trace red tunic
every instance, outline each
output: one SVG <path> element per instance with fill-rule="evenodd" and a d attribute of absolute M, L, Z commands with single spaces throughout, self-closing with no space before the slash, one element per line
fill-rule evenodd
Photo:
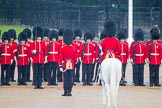
<path fill-rule="evenodd" d="M 17 64 L 19 65 L 26 66 L 24 65 L 29 65 L 29 60 L 30 56 L 29 55 L 30 53 L 28 47 L 25 45 L 21 45 L 17 47 L 19 47 L 17 54 L 17 58 L 18 56 L 17 60 Z"/>
<path fill-rule="evenodd" d="M 81 58 L 82 52 L 82 47 L 83 43 L 80 41 L 76 41 L 74 40 L 72 44 L 74 47 L 75 45 L 75 47 L 77 51 L 77 60 L 80 56 Z"/>
<path fill-rule="evenodd" d="M 146 51 L 145 43 L 143 42 L 139 43 L 139 42 L 134 41 L 131 43 L 130 50 L 130 59 L 133 59 L 134 63 L 137 64 L 144 64 L 145 60 L 145 49 Z"/>
<path fill-rule="evenodd" d="M 47 50 L 45 46 L 45 44 L 42 40 L 41 42 L 35 41 L 34 43 L 33 41 L 33 46 L 32 44 L 33 48 L 32 52 L 34 52 L 34 50 L 37 52 L 32 54 L 33 62 L 33 63 L 37 63 L 44 64 L 45 58 L 46 55 L 47 57 Z"/>
<path fill-rule="evenodd" d="M 94 52 L 95 56 L 95 60 L 98 59 L 99 49 L 98 43 L 93 41 L 92 42 L 93 46 L 94 44 L 94 50 L 95 48 Z"/>
<path fill-rule="evenodd" d="M 108 57 L 108 55 L 113 56 L 116 58 L 120 58 L 119 57 L 121 53 L 121 47 L 120 43 L 118 39 L 114 37 L 108 37 L 104 39 L 103 39 L 101 43 L 101 45 L 103 53 L 102 60 Z"/>
<path fill-rule="evenodd" d="M 125 43 L 121 44 L 121 53 L 119 58 L 123 64 L 127 64 L 127 61 L 129 57 L 129 46 L 127 42 L 123 42 Z"/>
<path fill-rule="evenodd" d="M 82 47 L 83 50 L 82 54 L 83 58 L 82 56 L 82 62 L 85 64 L 93 64 L 95 59 L 95 52 L 94 54 L 95 50 L 94 52 L 95 48 L 94 50 L 94 45 L 90 43 L 91 44 L 87 43 L 84 43 Z"/>
<path fill-rule="evenodd" d="M 13 47 L 9 44 L 2 44 L 0 49 L 1 51 L 1 64 L 5 64 L 10 65 L 11 63 L 11 61 L 14 57 L 13 51 Z"/>
<path fill-rule="evenodd" d="M 146 42 L 148 43 L 146 47 L 146 58 L 150 58 L 149 59 L 150 64 L 154 65 L 158 65 L 161 64 L 162 54 L 162 46 L 160 41 L 157 41 L 157 43 L 153 43 L 153 41 L 148 41 L 150 42 Z"/>
<path fill-rule="evenodd" d="M 59 58 L 59 64 L 62 65 L 64 70 L 69 69 L 74 69 L 75 67 L 74 68 L 74 63 L 75 63 L 77 59 L 76 50 L 74 46 L 70 45 L 65 45 L 60 49 Z"/>
<path fill-rule="evenodd" d="M 15 42 L 10 42 L 8 43 L 12 46 L 13 50 L 13 55 L 14 53 L 13 59 L 16 55 L 18 44 Z"/>
<path fill-rule="evenodd" d="M 59 55 L 60 45 L 58 42 L 50 42 L 48 48 L 48 62 L 58 62 Z"/>

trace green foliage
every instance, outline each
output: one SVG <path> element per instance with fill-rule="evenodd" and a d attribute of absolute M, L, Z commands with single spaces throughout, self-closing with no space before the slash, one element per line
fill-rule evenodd
<path fill-rule="evenodd" d="M 0 32 L 1 30 L 0 38 L 3 33 L 4 32 L 9 30 L 10 29 L 15 29 L 16 31 L 16 33 L 17 37 L 19 33 L 23 31 L 24 28 L 27 28 L 25 26 L 13 25 L 0 25 Z M 30 27 L 30 29 L 31 29 L 31 28 Z"/>

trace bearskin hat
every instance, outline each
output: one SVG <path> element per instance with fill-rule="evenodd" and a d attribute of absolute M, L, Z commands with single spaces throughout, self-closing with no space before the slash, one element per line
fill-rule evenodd
<path fill-rule="evenodd" d="M 31 39 L 31 30 L 28 28 L 26 28 L 22 31 L 27 33 L 27 38 L 30 39 Z"/>
<path fill-rule="evenodd" d="M 82 31 L 80 29 L 76 29 L 75 31 L 74 29 L 74 38 L 78 36 L 81 38 L 82 36 Z"/>
<path fill-rule="evenodd" d="M 93 38 L 92 33 L 90 32 L 86 32 L 84 35 L 84 39 L 85 41 L 89 39 L 92 40 Z"/>
<path fill-rule="evenodd" d="M 160 39 L 160 33 L 158 28 L 152 28 L 150 31 L 151 38 L 152 40 L 156 40 Z"/>
<path fill-rule="evenodd" d="M 116 33 L 116 25 L 114 21 L 107 21 L 106 23 L 105 21 L 104 28 L 104 29 L 106 37 L 114 37 Z"/>
<path fill-rule="evenodd" d="M 143 41 L 144 39 L 144 33 L 142 29 L 137 29 L 135 32 L 134 40 L 137 41 Z"/>
<path fill-rule="evenodd" d="M 2 41 L 3 43 L 5 39 L 6 40 L 10 41 L 10 36 L 8 32 L 4 32 L 2 35 Z"/>
<path fill-rule="evenodd" d="M 48 36 L 49 32 L 50 32 L 49 28 L 43 28 L 43 36 Z"/>
<path fill-rule="evenodd" d="M 74 35 L 73 31 L 69 29 L 65 29 L 63 33 L 63 41 L 68 45 L 70 45 L 72 43 Z"/>
<path fill-rule="evenodd" d="M 37 37 L 41 37 L 42 38 L 43 33 L 43 29 L 39 26 L 35 26 L 33 29 L 33 39 L 34 41 Z"/>
<path fill-rule="evenodd" d="M 101 40 L 105 38 L 105 31 L 102 31 L 100 35 L 100 40 Z"/>
<path fill-rule="evenodd" d="M 121 31 L 120 29 L 117 35 L 117 37 L 120 41 L 122 39 L 126 39 L 127 38 L 126 33 L 122 28 Z"/>
<path fill-rule="evenodd" d="M 59 28 L 58 35 L 59 36 L 63 36 L 63 35 L 65 28 L 61 28 L 60 30 Z"/>
<path fill-rule="evenodd" d="M 18 37 L 19 44 L 21 41 L 27 41 L 27 36 L 28 36 L 26 32 L 21 32 Z"/>
<path fill-rule="evenodd" d="M 91 31 L 92 37 L 93 40 L 95 37 L 95 32 L 93 31 Z"/>
<path fill-rule="evenodd" d="M 51 41 L 53 38 L 57 38 L 55 39 L 58 40 L 58 32 L 56 30 L 52 30 L 48 33 L 50 34 L 48 35 Z"/>
<path fill-rule="evenodd" d="M 8 31 L 10 38 L 14 38 L 15 41 L 16 38 L 16 31 L 13 29 L 9 29 Z"/>

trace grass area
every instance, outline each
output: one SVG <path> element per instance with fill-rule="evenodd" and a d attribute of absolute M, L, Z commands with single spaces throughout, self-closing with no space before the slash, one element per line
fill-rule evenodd
<path fill-rule="evenodd" d="M 4 32 L 9 30 L 10 29 L 15 29 L 16 30 L 16 34 L 18 37 L 18 34 L 22 31 L 23 31 L 24 28 L 26 28 L 26 26 L 16 25 L 0 25 L 0 32 L 1 30 L 0 39 L 3 33 Z M 29 26 L 29 28 L 30 28 L 30 27 Z"/>

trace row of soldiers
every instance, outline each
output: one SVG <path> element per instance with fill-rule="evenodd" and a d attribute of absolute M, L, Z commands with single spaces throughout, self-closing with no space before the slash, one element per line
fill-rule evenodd
<path fill-rule="evenodd" d="M 133 81 L 135 86 L 144 86 L 144 64 L 149 62 L 150 80 L 150 86 L 161 86 L 159 83 L 159 67 L 161 63 L 162 55 L 162 49 L 161 45 L 159 29 L 157 28 L 151 28 L 150 33 L 151 39 L 144 44 L 144 33 L 142 29 L 138 29 L 135 31 L 134 40 L 131 45 L 129 50 L 129 46 L 126 41 L 127 37 L 127 33 L 126 30 L 122 29 L 117 33 L 117 39 L 115 36 L 116 32 L 116 28 L 112 26 L 115 23 L 110 21 L 104 24 L 104 30 L 101 34 L 101 39 L 100 43 L 95 42 L 93 41 L 95 36 L 94 32 L 88 32 L 84 33 L 84 38 L 85 42 L 81 42 L 82 33 L 80 29 L 72 30 L 62 28 L 58 32 L 55 30 L 50 30 L 47 28 L 43 28 L 39 26 L 34 27 L 32 33 L 30 29 L 26 28 L 19 34 L 18 38 L 19 44 L 14 41 L 16 38 L 16 32 L 14 29 L 10 29 L 8 32 L 4 32 L 2 36 L 2 42 L 0 46 L 1 60 L 1 85 L 10 85 L 9 82 L 14 81 L 14 74 L 16 62 L 18 67 L 18 85 L 27 85 L 26 82 L 30 81 L 30 68 L 32 63 L 33 75 L 33 84 L 37 90 L 37 88 L 43 89 L 42 82 L 43 80 L 48 82 L 48 85 L 57 85 L 57 82 L 64 81 L 64 83 L 69 81 L 67 81 L 66 77 L 62 77 L 62 72 L 64 73 L 68 70 L 75 70 L 74 72 L 70 72 L 71 79 L 72 79 L 76 82 L 80 82 L 80 66 L 82 62 L 82 78 L 83 86 L 92 85 L 93 78 L 97 79 L 97 71 L 94 73 L 95 65 L 97 69 L 103 59 L 111 57 L 119 58 L 122 62 L 123 72 L 123 76 L 121 81 L 121 85 L 124 85 L 126 83 L 125 78 L 126 65 L 129 58 L 133 66 Z M 62 50 L 66 46 L 73 46 L 75 50 L 68 50 L 70 49 Z M 73 52 L 72 54 L 68 56 L 68 51 Z M 33 41 L 31 41 L 31 35 L 33 32 Z M 70 82 L 70 86 L 75 83 Z M 70 56 L 74 57 L 71 59 Z"/>

